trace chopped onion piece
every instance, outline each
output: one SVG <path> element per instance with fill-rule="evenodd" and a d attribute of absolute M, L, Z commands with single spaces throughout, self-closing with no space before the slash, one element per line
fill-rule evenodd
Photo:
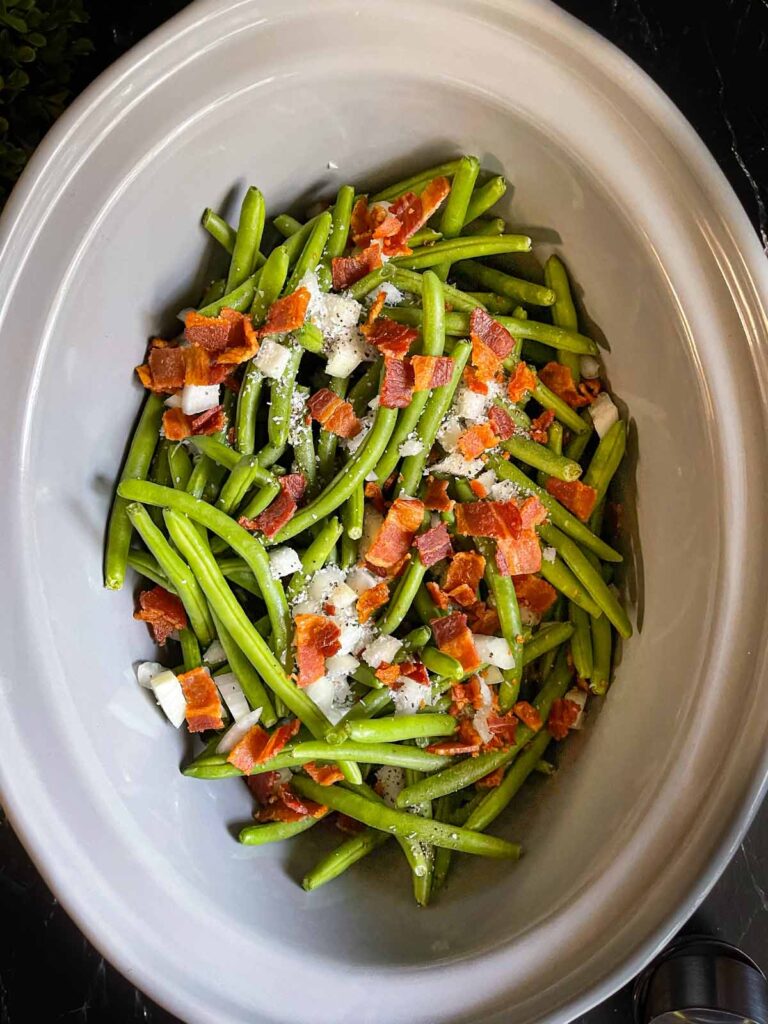
<path fill-rule="evenodd" d="M 487 399 L 486 395 L 473 391 L 467 387 L 461 387 L 458 392 L 454 403 L 453 410 L 459 417 L 473 421 L 478 421 L 483 415 L 485 411 Z"/>
<path fill-rule="evenodd" d="M 223 647 L 219 640 L 215 639 L 206 650 L 203 655 L 203 662 L 209 666 L 217 666 L 223 664 L 227 661 L 227 657 Z"/>
<path fill-rule="evenodd" d="M 376 789 L 386 804 L 391 807 L 396 807 L 396 798 L 405 786 L 405 771 L 400 767 L 386 765 L 379 768 L 375 774 L 377 784 Z"/>
<path fill-rule="evenodd" d="M 330 678 L 334 679 L 352 674 L 359 666 L 359 660 L 350 654 L 337 654 L 326 659 L 325 666 L 326 675 Z"/>
<path fill-rule="evenodd" d="M 280 579 L 301 570 L 302 567 L 301 560 L 296 550 L 288 546 L 282 546 L 271 549 L 269 553 L 270 573 L 274 579 Z"/>
<path fill-rule="evenodd" d="M 557 556 L 556 548 L 549 546 L 542 548 L 542 558 L 549 563 L 553 563 Z"/>
<path fill-rule="evenodd" d="M 600 438 L 604 437 L 610 428 L 618 421 L 619 417 L 618 409 L 610 397 L 606 392 L 601 392 L 590 407 L 590 413 L 596 430 Z"/>
<path fill-rule="evenodd" d="M 483 678 L 488 685 L 496 685 L 501 683 L 504 678 L 500 669 L 495 666 L 491 665 L 483 672 Z"/>
<path fill-rule="evenodd" d="M 331 589 L 329 596 L 330 603 L 334 605 L 337 610 L 349 607 L 356 603 L 358 595 L 354 589 L 345 582 L 341 582 Z"/>
<path fill-rule="evenodd" d="M 244 738 L 253 725 L 257 724 L 261 716 L 262 708 L 257 708 L 235 722 L 223 735 L 216 748 L 216 753 L 223 754 L 229 753 L 240 740 Z"/>
<path fill-rule="evenodd" d="M 581 376 L 587 379 L 594 379 L 600 377 L 600 363 L 593 355 L 582 355 L 580 358 L 580 368 Z"/>
<path fill-rule="evenodd" d="M 380 581 L 378 577 L 365 568 L 357 567 L 350 572 L 347 577 L 347 585 L 359 596 L 376 585 Z"/>
<path fill-rule="evenodd" d="M 185 385 L 181 393 L 181 409 L 187 415 L 195 415 L 216 407 L 219 403 L 219 385 Z"/>
<path fill-rule="evenodd" d="M 565 699 L 571 701 L 579 706 L 580 709 L 578 717 L 571 728 L 577 730 L 583 728 L 584 711 L 587 700 L 587 694 L 577 687 L 572 687 L 565 695 Z"/>
<path fill-rule="evenodd" d="M 337 584 L 343 581 L 343 572 L 336 566 L 328 566 L 317 571 L 312 578 L 307 589 L 307 595 L 309 599 L 322 603 L 328 600 L 331 592 Z"/>
<path fill-rule="evenodd" d="M 164 405 L 168 408 L 180 408 L 182 405 L 182 394 L 180 393 L 170 395 L 164 402 Z"/>
<path fill-rule="evenodd" d="M 270 338 L 266 338 L 262 342 L 258 352 L 254 359 L 254 365 L 266 376 L 273 379 L 277 379 L 281 377 L 287 365 L 290 355 L 289 349 Z"/>
<path fill-rule="evenodd" d="M 214 677 L 214 681 L 221 695 L 235 722 L 239 721 L 250 714 L 251 709 L 240 684 L 234 672 L 220 674 Z"/>
<path fill-rule="evenodd" d="M 138 683 L 143 687 L 147 689 L 151 689 L 151 682 L 153 678 L 165 670 L 165 666 L 156 662 L 147 661 L 139 663 L 136 667 L 136 674 Z"/>
<path fill-rule="evenodd" d="M 401 676 L 398 680 L 398 687 L 392 690 L 391 695 L 395 708 L 395 715 L 414 714 L 424 705 L 431 704 L 432 700 L 431 687 L 405 676 Z"/>
<path fill-rule="evenodd" d="M 391 636 L 381 635 L 367 647 L 363 653 L 363 660 L 372 668 L 378 668 L 383 662 L 392 663 L 396 655 L 402 646 L 402 642 L 396 638 Z"/>
<path fill-rule="evenodd" d="M 478 655 L 482 661 L 501 669 L 514 668 L 514 656 L 506 640 L 500 637 L 473 634 L 473 639 Z"/>
<path fill-rule="evenodd" d="M 169 670 L 165 670 L 152 677 L 150 686 L 159 705 L 173 726 L 177 728 L 185 721 L 186 707 L 186 702 L 180 682 L 174 673 Z"/>

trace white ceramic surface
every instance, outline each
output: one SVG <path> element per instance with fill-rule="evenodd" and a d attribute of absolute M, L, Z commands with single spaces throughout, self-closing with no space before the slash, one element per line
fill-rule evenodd
<path fill-rule="evenodd" d="M 766 767 L 765 581 L 766 273 L 763 254 L 741 208 L 699 140 L 666 98 L 616 50 L 548 3 L 430 0 L 200 0 L 121 60 L 72 107 L 43 144 L 4 213 L 0 255 L 0 350 L 5 426 L 0 444 L 2 641 L 0 783 L 12 821 L 58 896 L 90 937 L 129 978 L 187 1021 L 400 1024 L 565 1021 L 606 996 L 638 969 L 705 893 L 737 843 L 762 792 Z M 546 247 L 562 249 L 577 278 L 586 309 L 609 341 L 609 379 L 629 409 L 637 437 L 626 491 L 639 494 L 629 584 L 642 606 L 642 629 L 625 648 L 616 686 L 584 736 L 569 744 L 566 770 L 529 788 L 499 830 L 523 839 L 529 853 L 517 867 L 463 858 L 444 897 L 429 911 L 414 910 L 404 869 L 395 856 L 363 864 L 342 881 L 308 896 L 294 882 L 317 853 L 312 840 L 280 849 L 244 850 L 231 832 L 248 814 L 249 798 L 240 784 L 191 781 L 177 773 L 184 740 L 165 725 L 132 679 L 131 663 L 150 649 L 143 625 L 131 622 L 131 594 L 101 590 L 102 533 L 114 475 L 140 396 L 131 372 L 149 336 L 198 294 L 213 252 L 197 222 L 206 204 L 231 213 L 245 184 L 259 183 L 274 213 L 297 196 L 329 195 L 343 181 L 372 184 L 460 151 L 477 152 L 486 168 L 504 170 L 514 185 L 506 213 Z"/>

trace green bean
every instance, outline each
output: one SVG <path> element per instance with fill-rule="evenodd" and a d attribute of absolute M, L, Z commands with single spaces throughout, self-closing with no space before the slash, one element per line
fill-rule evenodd
<path fill-rule="evenodd" d="M 301 794 L 308 797 L 367 825 L 385 832 L 437 846 L 443 846 L 466 853 L 499 858 L 517 859 L 522 851 L 518 844 L 473 832 L 469 833 L 465 829 L 392 809 L 385 805 L 381 805 L 338 786 L 324 787 L 302 776 L 295 776 L 293 785 Z"/>
<path fill-rule="evenodd" d="M 426 568 L 421 560 L 420 556 L 416 554 L 403 574 L 399 579 L 384 616 L 376 625 L 380 634 L 391 634 L 399 627 L 410 609 L 426 572 Z"/>
<path fill-rule="evenodd" d="M 469 260 L 457 263 L 455 269 L 459 274 L 473 283 L 488 289 L 497 294 L 519 302 L 541 306 L 552 306 L 556 300 L 555 292 L 551 289 L 509 275 L 499 270 Z"/>
<path fill-rule="evenodd" d="M 557 455 L 563 455 L 563 437 L 564 431 L 562 425 L 556 420 L 551 423 L 547 431 L 548 437 L 547 442 L 547 446 L 551 451 Z M 541 470 L 537 475 L 537 483 L 542 487 L 546 488 L 546 482 L 548 478 L 548 474 Z"/>
<path fill-rule="evenodd" d="M 593 659 L 593 668 L 590 683 L 590 688 L 592 692 L 600 696 L 604 696 L 610 684 L 612 652 L 612 640 L 611 625 L 606 615 L 590 619 Z"/>
<path fill-rule="evenodd" d="M 442 233 L 429 227 L 424 227 L 412 235 L 408 239 L 409 248 L 413 248 L 433 242 L 438 241 L 442 238 Z"/>
<path fill-rule="evenodd" d="M 167 486 L 172 484 L 168 455 L 171 447 L 171 442 L 165 438 L 161 438 L 156 448 L 147 478 L 151 482 Z M 162 525 L 162 516 L 160 511 L 153 508 L 149 513 L 152 520 L 158 527 Z"/>
<path fill-rule="evenodd" d="M 186 489 L 192 470 L 192 461 L 184 445 L 182 444 L 171 444 L 167 450 L 167 456 L 172 485 L 176 488 L 182 490 Z"/>
<path fill-rule="evenodd" d="M 494 294 L 496 293 L 481 291 L 469 291 L 460 293 L 465 296 L 469 296 L 477 305 L 484 307 L 491 315 L 510 314 L 517 308 L 518 303 L 513 300 Z M 549 361 L 551 354 L 545 345 L 544 349 L 546 353 L 545 363 Z"/>
<path fill-rule="evenodd" d="M 335 735 L 343 736 L 345 732 L 350 741 L 358 743 L 387 743 L 418 738 L 427 738 L 453 735 L 457 727 L 456 719 L 452 715 L 428 713 L 398 715 L 370 720 L 353 720 L 347 723 L 338 734 L 334 729 L 327 735 L 330 742 Z"/>
<path fill-rule="evenodd" d="M 596 355 L 600 352 L 595 342 L 583 335 L 534 320 L 507 316 L 496 316 L 496 320 L 517 338 L 532 339 L 554 348 L 586 354 Z M 420 328 L 422 320 L 422 311 L 417 307 L 386 307 L 382 314 L 401 323 Z M 469 315 L 463 312 L 451 312 L 446 314 L 445 321 L 446 335 L 456 337 L 469 337 Z"/>
<path fill-rule="evenodd" d="M 299 220 L 288 214 L 280 214 L 275 217 L 272 222 L 274 226 L 283 237 L 288 238 L 300 231 L 305 227 Z"/>
<path fill-rule="evenodd" d="M 270 402 L 267 425 L 268 443 L 259 454 L 258 459 L 262 467 L 269 467 L 281 458 L 287 446 L 291 422 L 291 400 L 303 352 L 302 348 L 294 345 L 289 348 L 289 357 L 284 370 L 279 378 L 270 383 Z"/>
<path fill-rule="evenodd" d="M 578 434 L 587 432 L 587 426 L 581 418 L 567 403 L 538 380 L 532 396 L 546 409 L 553 411 L 556 417 L 572 431 Z"/>
<path fill-rule="evenodd" d="M 262 194 L 256 187 L 249 187 L 242 202 L 236 238 L 226 285 L 226 291 L 231 292 L 245 281 L 253 273 L 264 227 L 265 215 L 265 206 Z"/>
<path fill-rule="evenodd" d="M 392 267 L 390 277 L 391 281 L 395 286 L 403 291 L 422 296 L 424 287 L 424 281 L 428 272 L 422 274 L 416 271 L 407 270 L 401 267 Z M 483 308 L 483 303 L 467 293 L 449 284 L 442 282 L 443 302 L 449 305 L 454 309 L 469 312 L 476 308 Z M 426 326 L 423 331 L 426 333 Z"/>
<path fill-rule="evenodd" d="M 323 487 L 333 475 L 338 442 L 338 435 L 321 427 L 317 449 L 318 474 Z M 336 395 L 341 398 L 345 398 L 349 381 L 345 378 L 329 378 L 328 388 Z"/>
<path fill-rule="evenodd" d="M 158 440 L 164 406 L 161 395 L 148 393 L 127 453 L 120 476 L 119 482 L 135 479 L 143 479 L 149 470 Z M 124 583 L 133 526 L 127 513 L 127 501 L 117 493 L 114 498 L 108 523 L 104 567 L 104 584 L 109 590 L 120 590 Z"/>
<path fill-rule="evenodd" d="M 251 316 L 255 327 L 263 324 L 270 306 L 275 302 L 282 292 L 289 269 L 289 259 L 287 250 L 285 246 L 278 246 L 271 252 L 264 265 L 259 278 L 258 287 L 255 292 L 251 308 Z"/>
<path fill-rule="evenodd" d="M 431 181 L 438 177 L 453 177 L 461 163 L 461 157 L 424 170 L 408 178 L 398 182 L 377 193 L 371 198 L 370 202 L 391 201 L 410 191 L 419 192 Z"/>
<path fill-rule="evenodd" d="M 175 591 L 181 600 L 187 613 L 191 627 L 202 644 L 206 646 L 212 642 L 214 635 L 213 623 L 205 597 L 188 566 L 172 548 L 161 531 L 153 522 L 142 504 L 132 503 L 127 506 L 127 513 L 133 526 L 157 561 L 161 569 L 173 585 Z"/>
<path fill-rule="evenodd" d="M 354 704 L 343 718 L 339 722 L 337 727 L 342 726 L 348 722 L 363 719 L 372 718 L 384 711 L 392 708 L 391 692 L 386 686 L 378 689 L 373 689 Z"/>
<path fill-rule="evenodd" d="M 201 222 L 206 231 L 231 255 L 234 251 L 237 235 L 237 231 L 223 218 L 218 215 L 211 208 L 206 208 L 203 214 Z"/>
<path fill-rule="evenodd" d="M 342 520 L 346 534 L 352 540 L 359 541 L 362 537 L 365 505 L 364 485 L 362 481 L 354 490 L 343 506 L 342 513 Z"/>
<path fill-rule="evenodd" d="M 444 886 L 450 866 L 452 857 L 452 851 L 445 848 L 437 848 L 434 852 L 431 891 L 432 897 Z M 456 798 L 455 794 L 449 794 L 438 799 L 432 812 L 435 820 L 452 824 L 455 810 Z"/>
<path fill-rule="evenodd" d="M 359 417 L 364 415 L 372 398 L 378 393 L 378 389 L 382 366 L 381 359 L 369 364 L 357 382 L 352 387 L 347 397 L 355 413 Z"/>
<path fill-rule="evenodd" d="M 550 347 L 538 341 L 531 339 L 524 339 L 522 345 L 522 358 L 529 364 L 541 367 L 552 361 L 553 355 Z"/>
<path fill-rule="evenodd" d="M 244 590 L 260 599 L 262 595 L 255 577 L 252 572 L 240 558 L 223 559 L 218 559 L 219 567 L 225 577 L 235 583 Z M 213 551 L 213 543 L 211 547 Z"/>
<path fill-rule="evenodd" d="M 565 449 L 565 455 L 569 458 L 580 461 L 591 439 L 593 432 L 591 417 L 586 409 L 580 416 L 587 429 L 578 434 L 574 434 Z"/>
<path fill-rule="evenodd" d="M 281 489 L 278 480 L 273 481 L 262 485 L 247 505 L 240 511 L 239 516 L 248 519 L 254 519 L 269 506 L 274 499 L 280 493 Z"/>
<path fill-rule="evenodd" d="M 632 628 L 626 613 L 613 593 L 579 547 L 577 543 L 551 524 L 543 524 L 538 528 L 541 536 L 548 544 L 554 547 L 603 612 L 604 612 L 621 635 L 626 639 L 632 635 Z"/>
<path fill-rule="evenodd" d="M 293 426 L 293 440 L 292 444 L 294 455 L 298 470 L 304 476 L 309 494 L 311 495 L 315 488 L 317 468 L 313 435 L 311 422 L 307 422 L 303 414 Z M 309 397 L 309 388 L 297 386 L 294 393 L 300 397 L 305 405 Z"/>
<path fill-rule="evenodd" d="M 528 236 L 510 234 L 498 236 L 461 236 L 457 238 L 444 240 L 413 251 L 412 255 L 396 257 L 392 261 L 395 265 L 414 270 L 420 270 L 438 265 L 446 261 L 455 262 L 460 260 L 478 258 L 506 252 L 528 252 L 531 248 L 531 240 Z"/>
<path fill-rule="evenodd" d="M 223 278 L 212 281 L 204 293 L 200 302 L 200 307 L 204 308 L 216 302 L 224 296 L 225 288 L 225 281 Z"/>
<path fill-rule="evenodd" d="M 397 663 L 407 659 L 410 654 L 420 652 L 428 643 L 431 638 L 431 630 L 426 626 L 421 626 L 413 629 L 403 638 L 401 649 L 395 657 L 394 661 Z"/>
<path fill-rule="evenodd" d="M 288 640 L 290 629 L 290 616 L 282 585 L 272 577 L 268 557 L 261 542 L 228 516 L 204 502 L 188 494 L 140 481 L 127 481 L 121 485 L 127 498 L 182 513 L 221 537 L 244 559 L 256 578 L 266 604 L 272 628 L 275 653 L 280 661 L 287 662 L 289 658 Z M 265 676 L 259 665 L 254 666 Z M 232 630 L 222 615 L 225 625 Z"/>
<path fill-rule="evenodd" d="M 227 755 L 215 755 L 207 757 L 199 757 L 182 769 L 182 774 L 189 777 L 205 779 L 213 779 L 239 777 L 243 777 L 244 773 L 226 760 Z M 286 768 L 299 768 L 298 763 L 292 758 L 292 747 L 286 747 L 283 751 L 263 764 L 255 764 L 249 773 L 250 775 L 261 774 Z"/>
<path fill-rule="evenodd" d="M 435 605 L 423 582 L 418 589 L 414 598 L 413 605 L 414 610 L 425 626 L 429 626 L 432 620 L 443 614 L 442 610 Z"/>
<path fill-rule="evenodd" d="M 307 891 L 311 891 L 333 880 L 353 865 L 390 839 L 390 835 L 373 829 L 367 829 L 362 832 L 349 838 L 315 864 L 302 880 L 302 887 Z"/>
<path fill-rule="evenodd" d="M 477 220 L 467 225 L 462 231 L 462 235 L 471 236 L 500 236 L 507 233 L 507 224 L 505 220 L 499 216 L 495 218 Z"/>
<path fill-rule="evenodd" d="M 179 641 L 181 645 L 184 672 L 189 671 L 200 666 L 201 662 L 200 646 L 194 633 L 190 628 L 186 627 L 179 631 Z"/>
<path fill-rule="evenodd" d="M 428 670 L 437 676 L 453 682 L 458 681 L 464 676 L 464 668 L 459 661 L 451 656 L 431 646 L 425 646 L 421 652 L 421 659 Z"/>
<path fill-rule="evenodd" d="M 198 311 L 200 315 L 208 317 L 217 317 L 224 308 L 229 308 L 245 313 L 251 306 L 262 270 L 258 270 L 235 288 L 225 293 L 221 297 L 202 306 Z"/>
<path fill-rule="evenodd" d="M 479 160 L 472 156 L 463 156 L 454 175 L 449 194 L 442 210 L 440 229 L 445 239 L 453 239 L 460 235 L 466 220 L 466 215 L 480 168 Z M 450 262 L 438 266 L 436 273 L 441 280 L 445 280 L 450 268 Z"/>
<path fill-rule="evenodd" d="M 324 355 L 324 341 L 322 333 L 318 327 L 311 323 L 305 323 L 301 328 L 297 330 L 293 336 L 294 343 L 300 346 L 307 351 L 320 356 Z"/>
<path fill-rule="evenodd" d="M 475 188 L 472 194 L 465 213 L 463 226 L 465 227 L 480 217 L 505 195 L 507 184 L 503 176 L 495 176 L 482 185 Z"/>
<path fill-rule="evenodd" d="M 543 558 L 540 573 L 542 577 L 573 603 L 595 618 L 601 615 L 600 609 L 562 560 L 556 556 L 553 562 Z"/>
<path fill-rule="evenodd" d="M 129 550 L 127 565 L 132 569 L 170 592 L 175 594 L 175 589 L 171 583 L 160 568 L 156 560 L 146 552 L 133 549 Z"/>
<path fill-rule="evenodd" d="M 471 345 L 467 342 L 458 342 L 454 347 L 452 355 L 454 367 L 450 382 L 431 391 L 415 429 L 417 437 L 423 447 L 420 454 L 406 457 L 401 464 L 401 494 L 414 495 L 420 486 L 425 466 L 439 429 L 451 403 L 465 366 L 471 353 Z"/>
<path fill-rule="evenodd" d="M 327 258 L 341 257 L 346 247 L 349 234 L 351 216 L 355 195 L 355 188 L 350 185 L 342 185 L 338 191 L 332 214 L 332 226 L 326 247 L 326 254 Z"/>
<path fill-rule="evenodd" d="M 501 444 L 502 449 L 508 452 L 516 459 L 545 472 L 549 476 L 565 481 L 572 481 L 578 479 L 582 473 L 582 468 L 578 463 L 557 454 L 547 447 L 529 438 L 514 435 Z"/>
<path fill-rule="evenodd" d="M 570 513 L 546 491 L 539 487 L 527 476 L 512 463 L 497 456 L 490 456 L 488 464 L 501 479 L 511 480 L 522 490 L 538 497 L 547 510 L 551 521 L 564 532 L 606 561 L 621 562 L 622 556 L 590 531 L 587 526 Z"/>
<path fill-rule="evenodd" d="M 314 500 L 294 515 L 272 540 L 273 543 L 280 543 L 300 533 L 311 525 L 326 518 L 347 499 L 378 462 L 394 428 L 397 410 L 380 406 L 377 410 L 373 425 L 365 441 L 344 467 Z"/>
<path fill-rule="evenodd" d="M 342 527 L 337 517 L 333 517 L 326 522 L 317 534 L 302 556 L 302 568 L 294 573 L 286 590 L 286 596 L 289 603 L 294 602 L 306 585 L 310 577 L 325 565 L 342 531 Z"/>
<path fill-rule="evenodd" d="M 502 750 L 495 750 L 462 760 L 410 787 L 405 787 L 397 797 L 397 806 L 402 808 L 417 804 L 425 800 L 434 800 L 441 796 L 464 789 L 498 768 L 511 763 L 534 734 L 529 727 L 521 722 L 516 731 L 516 740 L 513 746 Z M 570 671 L 563 654 L 533 702 L 534 706 L 539 712 L 542 722 L 547 722 L 553 701 L 562 697 L 567 689 L 570 681 Z"/>
<path fill-rule="evenodd" d="M 558 326 L 576 331 L 578 330 L 578 318 L 572 298 L 567 273 L 563 264 L 557 256 L 552 254 L 547 261 L 544 270 L 546 284 L 553 292 L 556 298 L 552 310 L 553 322 Z M 560 352 L 557 357 L 558 361 L 570 369 L 575 383 L 579 383 L 581 377 L 580 370 L 580 359 L 574 353 Z"/>
<path fill-rule="evenodd" d="M 523 655 L 523 664 L 528 665 L 542 655 L 558 647 L 571 637 L 574 631 L 573 625 L 568 622 L 554 622 L 543 626 L 524 644 Z"/>
<path fill-rule="evenodd" d="M 570 641 L 571 654 L 577 675 L 583 679 L 590 679 L 593 671 L 593 660 L 591 622 L 591 616 L 577 605 L 569 601 L 569 619 L 574 628 Z"/>
<path fill-rule="evenodd" d="M 355 283 L 347 290 L 347 295 L 359 301 L 384 282 L 391 279 L 393 270 L 392 262 L 388 262 L 372 271 Z"/>
<path fill-rule="evenodd" d="M 626 449 L 626 428 L 623 422 L 619 420 L 611 426 L 605 435 L 601 438 L 588 468 L 584 476 L 584 483 L 594 488 L 597 492 L 597 499 L 598 505 L 606 495 L 608 487 L 622 460 Z"/>
<path fill-rule="evenodd" d="M 188 438 L 189 440 L 199 452 L 227 470 L 232 470 L 238 463 L 241 457 L 240 453 L 215 437 L 201 435 Z"/>
<path fill-rule="evenodd" d="M 241 687 L 246 698 L 252 709 L 262 708 L 260 723 L 267 727 L 271 727 L 277 720 L 274 708 L 263 683 L 253 666 L 236 642 L 219 617 L 214 613 L 213 617 L 217 635 L 225 652 L 229 664 Z"/>
<path fill-rule="evenodd" d="M 342 760 L 369 764 L 390 765 L 426 771 L 436 771 L 451 763 L 452 758 L 442 755 L 434 754 L 416 747 L 391 743 L 357 743 L 350 741 L 334 744 L 317 741 L 311 741 L 295 745 L 292 756 L 299 762 L 319 760 L 324 761 L 335 761 Z"/>
<path fill-rule="evenodd" d="M 320 214 L 310 231 L 303 249 L 294 267 L 290 277 L 285 287 L 285 294 L 290 294 L 297 288 L 304 275 L 315 270 L 321 258 L 331 230 L 333 218 L 330 212 L 326 211 Z"/>
<path fill-rule="evenodd" d="M 233 514 L 253 485 L 261 470 L 257 457 L 253 455 L 243 455 L 228 476 L 215 503 L 216 507 L 228 514 Z"/>
<path fill-rule="evenodd" d="M 252 846 L 259 846 L 287 839 L 306 831 L 317 823 L 318 819 L 310 816 L 291 822 L 273 822 L 244 827 L 239 833 L 238 839 L 241 844 Z"/>

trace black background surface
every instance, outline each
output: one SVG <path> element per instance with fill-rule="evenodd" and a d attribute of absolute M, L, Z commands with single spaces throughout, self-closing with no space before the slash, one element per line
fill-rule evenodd
<path fill-rule="evenodd" d="M 764 245 L 768 247 L 768 107 L 765 100 L 768 71 L 768 0 L 712 0 L 709 4 L 662 0 L 562 0 L 560 5 L 614 42 L 646 70 L 673 99 L 704 139 L 741 199 Z M 140 994 L 95 951 L 51 895 L 7 823 L 0 824 L 0 1024 L 63 1022 L 74 1024 L 172 1023 L 176 1019 Z M 768 809 L 765 805 L 729 867 L 686 929 L 718 935 L 739 945 L 768 970 Z M 184 0 L 90 0 L 91 34 L 97 50 L 83 70 L 82 86 L 153 28 L 185 6 Z M 578 1020 L 586 1024 L 631 1021 L 630 992 L 625 990 Z"/>

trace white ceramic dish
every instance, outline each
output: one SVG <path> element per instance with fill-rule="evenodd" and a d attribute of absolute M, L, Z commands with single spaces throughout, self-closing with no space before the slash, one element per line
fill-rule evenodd
<path fill-rule="evenodd" d="M 5 407 L 2 455 L 2 793 L 12 821 L 58 896 L 88 935 L 129 978 L 188 1022 L 408 1023 L 565 1021 L 606 996 L 638 969 L 704 895 L 736 846 L 763 791 L 766 769 L 765 599 L 766 355 L 768 280 L 763 254 L 740 206 L 697 137 L 656 87 L 610 45 L 546 2 L 370 0 L 200 0 L 126 56 L 76 103 L 41 146 L 2 218 L 0 355 Z M 443 900 L 429 911 L 415 911 L 397 861 L 382 874 L 372 861 L 310 897 L 293 880 L 315 854 L 307 845 L 259 851 L 240 848 L 225 827 L 248 816 L 244 786 L 187 780 L 177 772 L 184 740 L 163 723 L 132 679 L 131 661 L 150 650 L 143 626 L 131 622 L 131 588 L 117 596 L 101 590 L 102 531 L 115 471 L 140 395 L 130 376 L 147 336 L 198 293 L 207 245 L 196 219 L 205 205 L 231 206 L 233 185 L 260 184 L 273 212 L 298 194 L 330 193 L 342 181 L 378 181 L 458 151 L 476 152 L 488 168 L 503 168 L 514 184 L 510 219 L 562 249 L 576 274 L 588 311 L 610 342 L 610 381 L 631 412 L 641 444 L 635 463 L 639 548 L 629 581 L 643 604 L 642 629 L 625 649 L 616 687 L 558 777 L 528 791 L 502 829 L 523 839 L 529 852 L 518 867 L 466 860 Z"/>

